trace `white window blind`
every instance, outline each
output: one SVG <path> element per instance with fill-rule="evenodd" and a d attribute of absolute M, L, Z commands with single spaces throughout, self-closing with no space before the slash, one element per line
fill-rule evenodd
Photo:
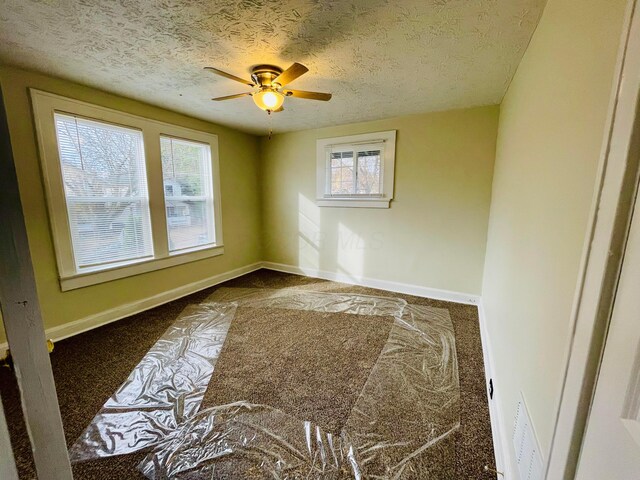
<path fill-rule="evenodd" d="M 388 208 L 393 198 L 394 190 L 396 130 L 375 132 L 331 138 L 316 139 L 316 204 L 321 207 L 356 208 Z"/>
<path fill-rule="evenodd" d="M 354 158 L 352 150 L 347 152 L 332 152 L 330 155 L 330 194 L 335 195 L 346 194 L 350 194 L 354 193 L 355 174 L 354 173 Z"/>
<path fill-rule="evenodd" d="M 102 268 L 110 264 L 127 263 L 153 257 L 153 252 L 142 133 L 137 130 L 56 112 L 54 116 L 60 163 L 69 222 L 74 260 L 78 272 Z"/>
<path fill-rule="evenodd" d="M 330 147 L 328 153 L 328 181 L 326 195 L 331 196 L 381 196 L 382 174 L 382 149 L 365 147 L 361 149 L 356 146 L 341 146 L 340 148 Z"/>
<path fill-rule="evenodd" d="M 356 185 L 356 194 L 365 195 L 377 195 L 381 193 L 381 150 L 368 150 L 366 151 L 358 151 L 357 156 Z"/>
<path fill-rule="evenodd" d="M 165 136 L 160 138 L 167 225 L 170 252 L 210 245 L 215 243 L 215 230 L 212 177 L 211 170 L 211 154 L 209 145 Z"/>

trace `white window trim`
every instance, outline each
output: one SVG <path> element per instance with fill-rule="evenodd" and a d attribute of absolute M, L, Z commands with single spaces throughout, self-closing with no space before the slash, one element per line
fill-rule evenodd
<path fill-rule="evenodd" d="M 368 133 L 348 136 L 318 139 L 316 143 L 317 173 L 317 191 L 316 204 L 321 207 L 349 207 L 372 208 L 388 208 L 393 197 L 395 165 L 395 152 L 396 130 Z M 337 196 L 327 194 L 328 171 L 327 167 L 328 157 L 327 153 L 329 148 L 334 147 L 370 146 L 380 142 L 384 143 L 382 158 L 382 171 L 381 194 L 372 195 L 360 194 Z"/>
<path fill-rule="evenodd" d="M 61 289 L 65 291 L 110 281 L 224 254 L 222 231 L 219 164 L 217 135 L 174 125 L 122 112 L 34 89 L 30 89 L 48 209 Z M 56 111 L 138 129 L 143 132 L 154 258 L 122 263 L 98 271 L 77 273 L 75 265 L 62 175 L 60 164 L 54 117 Z M 209 145 L 211 153 L 211 168 L 213 191 L 215 234 L 215 244 L 169 253 L 162 167 L 160 156 L 160 136 L 176 137 Z"/>

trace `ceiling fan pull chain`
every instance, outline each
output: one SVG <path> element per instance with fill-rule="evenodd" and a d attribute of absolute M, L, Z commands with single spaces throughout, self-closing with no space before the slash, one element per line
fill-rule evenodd
<path fill-rule="evenodd" d="M 267 110 L 268 116 L 268 121 L 269 131 L 268 140 L 271 140 L 272 136 L 272 126 L 271 111 L 269 110 Z"/>

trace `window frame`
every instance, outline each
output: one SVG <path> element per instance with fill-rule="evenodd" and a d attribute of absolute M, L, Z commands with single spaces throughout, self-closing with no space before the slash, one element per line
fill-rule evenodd
<path fill-rule="evenodd" d="M 172 195 L 169 196 L 171 201 L 176 201 L 179 197 L 184 201 L 192 200 L 196 198 L 206 202 L 208 206 L 210 205 L 211 209 L 214 213 L 213 226 L 212 224 L 213 236 L 213 243 L 209 243 L 202 245 L 181 248 L 171 250 L 170 245 L 170 240 L 169 215 L 166 211 L 167 229 L 167 236 L 169 255 L 178 255 L 185 252 L 202 249 L 210 248 L 215 245 L 218 227 L 215 220 L 215 187 L 212 180 L 210 186 L 211 191 L 209 196 L 209 194 L 196 197 L 183 195 L 174 197 L 175 191 L 171 185 Z M 172 140 L 181 141 L 192 144 L 202 145 L 204 143 L 179 137 L 164 135 L 160 135 L 160 143 L 163 138 Z M 211 146 L 208 144 L 204 144 L 209 146 L 208 156 L 209 156 L 208 174 L 213 177 L 211 161 Z M 163 196 L 165 203 L 165 208 L 167 201 L 167 194 L 163 170 Z M 207 223 L 213 219 L 206 219 Z M 209 183 L 206 188 L 209 190 Z M 161 170 L 163 169 L 161 165 Z"/>
<path fill-rule="evenodd" d="M 217 135 L 171 124 L 143 117 L 34 89 L 30 89 L 42 173 L 61 290 L 66 291 L 153 271 L 224 254 L 218 148 L 218 139 Z M 153 258 L 121 262 L 105 268 L 79 272 L 76 270 L 63 180 L 59 155 L 54 116 L 55 112 L 64 113 L 142 131 L 153 248 Z M 212 176 L 214 225 L 215 236 L 213 244 L 173 252 L 169 252 L 169 244 L 160 147 L 161 135 L 209 145 L 211 164 L 210 172 Z"/>
<path fill-rule="evenodd" d="M 58 153 L 67 219 L 69 226 L 71 244 L 74 260 L 74 267 L 78 273 L 85 273 L 108 269 L 112 266 L 119 266 L 137 261 L 143 261 L 153 258 L 153 243 L 150 218 L 149 199 L 143 136 L 142 131 L 136 128 L 126 127 L 78 116 L 73 116 L 65 112 L 54 111 L 54 127 L 56 131 L 56 143 L 58 147 Z M 79 223 L 75 225 L 71 218 L 74 205 L 90 204 L 96 201 L 109 201 L 108 197 L 102 197 L 98 198 L 84 195 L 78 196 L 68 195 L 72 189 L 67 187 L 64 182 L 64 177 L 60 151 L 61 147 L 58 141 L 60 130 L 57 122 L 61 120 L 65 122 L 73 118 L 77 129 L 79 121 L 85 121 L 99 128 L 112 128 L 127 131 L 136 135 L 140 143 L 140 148 L 135 160 L 139 165 L 141 175 L 138 175 L 141 190 L 137 196 L 127 198 L 139 203 L 144 220 L 145 239 L 146 253 L 135 258 L 121 259 L 105 259 L 101 262 L 96 262 L 92 265 L 87 264 L 83 266 L 75 265 L 77 257 L 76 253 L 81 247 L 81 242 L 75 243 L 80 227 Z M 111 196 L 112 201 L 124 199 L 121 197 Z M 80 141 L 77 146 L 81 147 L 82 143 Z M 67 118 L 60 119 L 59 116 Z M 76 131 L 76 136 L 80 133 Z M 82 153 L 79 158 L 82 159 Z"/>
<path fill-rule="evenodd" d="M 377 132 L 338 137 L 318 139 L 316 143 L 317 179 L 317 189 L 316 204 L 321 207 L 349 207 L 372 208 L 388 208 L 394 193 L 395 153 L 396 130 Z M 357 192 L 357 181 L 358 153 L 362 151 L 369 151 L 378 147 L 381 151 L 380 160 L 380 194 L 360 194 L 356 193 L 339 195 L 330 193 L 331 177 L 331 153 L 335 151 L 353 151 L 354 187 Z"/>

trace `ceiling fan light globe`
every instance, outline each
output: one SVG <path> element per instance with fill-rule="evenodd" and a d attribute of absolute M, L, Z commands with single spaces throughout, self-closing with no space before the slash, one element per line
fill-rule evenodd
<path fill-rule="evenodd" d="M 284 95 L 279 92 L 271 90 L 263 90 L 253 95 L 254 102 L 257 106 L 263 110 L 267 111 L 274 111 L 279 109 L 282 105 L 284 101 Z"/>

